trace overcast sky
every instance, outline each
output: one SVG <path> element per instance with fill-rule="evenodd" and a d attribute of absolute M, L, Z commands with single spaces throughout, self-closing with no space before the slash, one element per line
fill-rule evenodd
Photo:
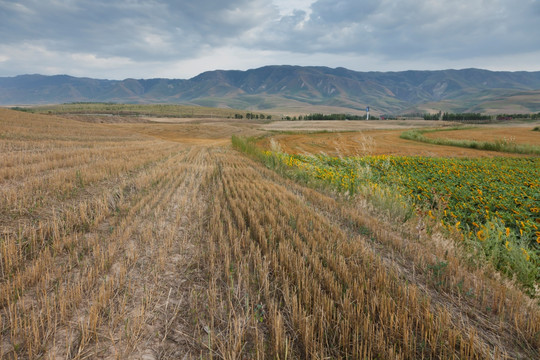
<path fill-rule="evenodd" d="M 111 79 L 164 77 L 187 79 L 205 71 L 219 69 L 246 69 L 275 64 L 312 65 L 347 68 L 360 71 L 383 71 L 457 69 L 473 67 L 493 70 L 540 71 L 540 0 L 193 0 L 18 0 L 0 0 L 0 76 L 12 76 L 20 74 L 63 74 Z"/>

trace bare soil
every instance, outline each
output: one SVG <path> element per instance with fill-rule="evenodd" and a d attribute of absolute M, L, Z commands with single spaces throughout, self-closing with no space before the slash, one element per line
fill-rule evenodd
<path fill-rule="evenodd" d="M 435 132 L 423 134 L 425 137 L 432 138 L 440 138 L 460 140 L 468 140 L 494 142 L 495 141 L 505 141 L 520 144 L 540 145 L 540 131 L 531 131 L 536 125 L 526 124 L 518 127 L 514 126 L 500 127 L 487 127 L 450 131 Z"/>
<path fill-rule="evenodd" d="M 260 147 L 269 148 L 271 141 L 276 142 L 284 152 L 294 154 L 325 154 L 333 156 L 391 155 L 446 157 L 482 157 L 515 156 L 520 155 L 448 146 L 443 146 L 412 141 L 400 138 L 400 134 L 405 130 L 374 130 L 358 132 L 299 134 L 279 134 L 259 141 Z M 434 135 L 452 133 L 454 132 L 448 131 L 434 133 Z M 486 130 L 482 130 L 474 133 L 482 134 Z M 520 133 L 520 129 L 511 132 Z M 507 128 L 500 131 L 509 131 Z"/>
<path fill-rule="evenodd" d="M 230 139 L 232 135 L 258 136 L 266 133 L 258 129 L 259 124 L 255 123 L 229 120 L 202 119 L 198 119 L 181 123 L 164 121 L 164 123 L 154 124 L 120 124 L 115 127 L 145 135 L 149 135 L 160 139 L 182 143 L 214 146 L 219 145 L 226 145 L 230 143 Z"/>

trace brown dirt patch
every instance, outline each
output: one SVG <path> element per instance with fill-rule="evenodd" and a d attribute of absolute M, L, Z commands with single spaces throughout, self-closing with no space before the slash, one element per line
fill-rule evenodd
<path fill-rule="evenodd" d="M 164 123 L 142 124 L 125 124 L 114 125 L 117 127 L 165 140 L 189 144 L 212 145 L 225 145 L 230 144 L 231 135 L 257 136 L 264 133 L 256 129 L 259 125 L 241 122 L 225 121 L 204 121 L 199 119 L 197 123 Z"/>
<path fill-rule="evenodd" d="M 467 157 L 519 156 L 515 154 L 506 154 L 498 152 L 477 150 L 473 149 L 436 145 L 406 140 L 399 137 L 403 130 L 374 130 L 361 132 L 339 133 L 295 134 L 278 135 L 263 140 L 258 144 L 265 148 L 270 148 L 271 138 L 278 144 L 284 152 L 292 154 L 324 154 L 335 156 L 390 155 L 416 156 Z"/>
<path fill-rule="evenodd" d="M 459 140 L 463 140 L 486 141 L 490 142 L 497 141 L 507 141 L 519 144 L 540 145 L 540 132 L 531 130 L 535 127 L 532 126 L 528 127 L 514 127 L 492 128 L 479 128 L 449 131 L 445 131 L 429 133 L 424 134 L 425 137 L 432 138 L 441 138 Z"/>

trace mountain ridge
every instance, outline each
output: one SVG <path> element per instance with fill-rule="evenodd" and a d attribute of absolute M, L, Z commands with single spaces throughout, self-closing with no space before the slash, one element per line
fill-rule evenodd
<path fill-rule="evenodd" d="M 20 75 L 12 77 L 0 77 L 0 105 L 33 105 L 51 103 L 86 102 L 172 103 L 235 108 L 253 110 L 263 110 L 307 112 L 311 109 L 329 109 L 352 113 L 361 112 L 368 106 L 376 113 L 394 114 L 415 111 L 421 112 L 437 110 L 463 112 L 469 111 L 499 113 L 514 109 L 523 112 L 540 112 L 540 72 L 509 72 L 478 69 L 444 70 L 413 70 L 394 72 L 361 72 L 339 67 L 280 65 L 268 66 L 246 70 L 219 70 L 207 71 L 189 79 L 170 79 L 166 78 L 110 80 L 64 75 Z"/>

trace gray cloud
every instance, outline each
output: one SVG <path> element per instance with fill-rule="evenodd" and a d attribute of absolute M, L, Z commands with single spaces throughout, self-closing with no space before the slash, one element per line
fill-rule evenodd
<path fill-rule="evenodd" d="M 381 4 L 381 2 L 377 0 L 354 1 L 346 0 L 319 0 L 312 5 L 312 17 L 313 21 L 321 23 L 335 23 L 340 24 L 350 22 L 358 22 L 367 18 L 376 11 Z"/>
<path fill-rule="evenodd" d="M 108 56 L 126 56 L 147 59 L 161 59 L 171 57 L 190 56 L 206 46 L 215 46 L 250 29 L 273 12 L 277 14 L 276 9 L 259 0 L 255 1 L 241 0 L 223 2 L 214 0 L 182 1 L 119 1 L 97 0 L 69 1 L 27 1 L 0 1 L 2 16 L 0 24 L 0 32 L 7 35 L 0 41 L 6 44 L 17 44 L 23 42 L 46 43 L 48 48 L 60 51 L 72 51 L 95 52 Z"/>
<path fill-rule="evenodd" d="M 538 1 L 522 2 L 518 5 L 510 1 L 463 0 L 450 2 L 440 1 L 418 1 L 412 0 L 388 1 L 319 0 L 312 5 L 312 13 L 307 21 L 297 16 L 290 16 L 281 24 L 288 26 L 280 29 L 281 39 L 291 39 L 273 43 L 269 41 L 265 46 L 306 52 L 326 50 L 336 52 L 366 52 L 391 57 L 397 56 L 406 57 L 429 55 L 449 56 L 453 58 L 461 58 L 478 54 L 493 55 L 540 49 L 540 38 L 534 30 L 539 19 L 537 12 Z"/>
<path fill-rule="evenodd" d="M 414 68 L 433 68 L 433 61 L 443 64 L 467 64 L 467 59 L 485 59 L 485 67 L 489 68 L 491 58 L 500 67 L 501 59 L 516 57 L 533 58 L 530 54 L 540 52 L 540 41 L 536 29 L 540 19 L 540 0 L 457 0 L 453 1 L 431 0 L 312 0 L 299 0 L 295 11 L 295 0 L 286 3 L 286 11 L 281 11 L 284 1 L 250 0 L 183 0 L 177 1 L 155 0 L 144 1 L 124 0 L 48 0 L 0 0 L 0 76 L 34 72 L 47 73 L 58 71 L 93 75 L 103 73 L 102 77 L 117 77 L 129 72 L 134 78 L 141 74 L 163 74 L 167 68 L 181 75 L 183 66 L 190 66 L 189 72 L 223 68 L 222 64 L 237 64 L 260 66 L 278 61 L 288 63 L 284 55 L 300 64 L 312 64 L 321 59 L 320 65 L 337 66 L 355 63 L 356 59 L 377 58 L 376 64 L 415 64 Z M 199 63 L 212 67 L 196 70 L 198 59 L 205 59 Z M 529 70 L 539 70 L 536 62 L 529 65 Z M 210 61 L 215 53 L 215 66 Z"/>

